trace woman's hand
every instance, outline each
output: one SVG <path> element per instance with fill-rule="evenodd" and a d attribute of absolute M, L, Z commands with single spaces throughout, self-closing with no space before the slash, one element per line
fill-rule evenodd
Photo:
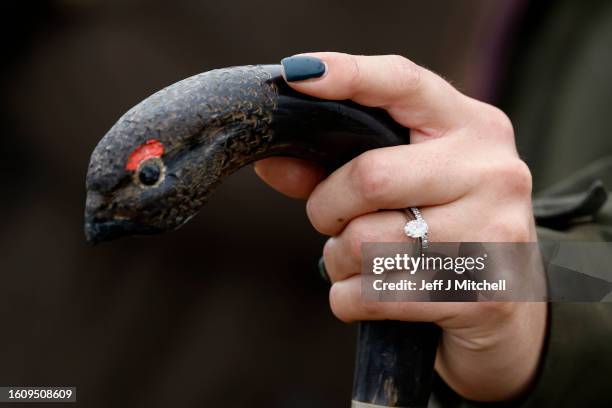
<path fill-rule="evenodd" d="M 343 166 L 325 179 L 322 170 L 313 163 L 285 158 L 271 158 L 257 162 L 256 173 L 273 187 L 290 196 L 308 198 L 307 212 L 312 225 L 323 234 L 330 236 L 323 251 L 326 268 L 333 283 L 330 293 L 331 308 L 337 317 L 344 321 L 392 319 L 397 320 L 436 322 L 444 331 L 436 360 L 436 370 L 451 387 L 465 398 L 484 401 L 506 400 L 519 396 L 533 381 L 542 348 L 546 322 L 546 303 L 508 303 L 494 302 L 462 303 L 364 302 L 361 296 L 360 271 L 362 242 L 398 242 L 407 240 L 402 228 L 406 220 L 405 213 L 395 210 L 419 206 L 430 227 L 429 238 L 432 242 L 488 241 L 495 242 L 529 242 L 537 240 L 531 209 L 531 179 L 529 170 L 517 154 L 511 122 L 503 112 L 496 108 L 463 95 L 437 75 L 399 56 L 356 56 L 334 53 L 317 53 L 308 55 L 321 59 L 327 68 L 321 78 L 289 83 L 294 89 L 316 97 L 335 100 L 350 99 L 362 105 L 384 108 L 400 124 L 411 129 L 411 144 L 368 151 Z"/>

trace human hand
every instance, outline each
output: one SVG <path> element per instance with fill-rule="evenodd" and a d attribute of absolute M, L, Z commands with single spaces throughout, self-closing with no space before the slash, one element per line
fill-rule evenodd
<path fill-rule="evenodd" d="M 350 99 L 362 105 L 383 108 L 400 124 L 410 129 L 411 144 L 367 151 L 343 166 L 326 178 L 321 168 L 313 163 L 287 158 L 269 158 L 256 163 L 255 170 L 259 176 L 277 190 L 293 197 L 307 198 L 307 214 L 313 226 L 320 232 L 331 237 L 323 248 L 326 268 L 331 280 L 330 302 L 333 313 L 343 321 L 388 319 L 437 323 L 444 333 L 436 357 L 436 370 L 449 386 L 465 398 L 483 401 L 500 401 L 517 397 L 529 387 L 536 373 L 545 334 L 547 308 L 545 303 L 482 302 L 466 303 L 366 302 L 361 297 L 360 271 L 362 242 L 400 242 L 406 240 L 402 227 L 407 220 L 402 208 L 419 206 L 430 227 L 429 240 L 433 242 L 533 242 L 537 240 L 531 208 L 531 178 L 529 170 L 517 155 L 511 121 L 498 109 L 462 94 L 437 75 L 399 56 L 356 56 L 334 53 L 307 54 L 322 60 L 326 67 L 323 77 L 288 83 L 296 90 L 316 97 L 335 100 Z"/>

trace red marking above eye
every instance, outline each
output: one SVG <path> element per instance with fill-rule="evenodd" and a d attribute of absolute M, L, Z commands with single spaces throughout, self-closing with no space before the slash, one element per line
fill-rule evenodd
<path fill-rule="evenodd" d="M 144 143 L 136 148 L 130 155 L 127 161 L 126 166 L 126 170 L 131 171 L 136 171 L 141 163 L 146 160 L 152 158 L 158 158 L 162 156 L 164 152 L 164 147 L 162 143 L 154 139 L 149 139 Z"/>

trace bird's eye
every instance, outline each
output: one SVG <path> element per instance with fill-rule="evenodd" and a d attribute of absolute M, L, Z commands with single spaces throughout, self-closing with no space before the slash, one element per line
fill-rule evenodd
<path fill-rule="evenodd" d="M 150 159 L 147 160 L 139 166 L 137 175 L 139 182 L 143 185 L 148 186 L 152 186 L 156 184 L 160 180 L 163 171 L 161 162 L 160 164 L 158 159 Z"/>

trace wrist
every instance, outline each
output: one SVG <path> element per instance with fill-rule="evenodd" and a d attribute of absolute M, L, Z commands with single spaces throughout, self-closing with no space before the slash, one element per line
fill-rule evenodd
<path fill-rule="evenodd" d="M 531 302 L 492 306 L 501 309 L 506 309 L 510 315 L 505 318 L 506 322 L 502 325 L 483 330 L 482 327 L 461 329 L 455 334 L 454 330 L 445 331 L 436 363 L 436 369 L 445 382 L 457 393 L 466 399 L 485 402 L 506 401 L 518 398 L 528 390 L 535 380 L 540 362 L 546 331 L 547 303 Z"/>

